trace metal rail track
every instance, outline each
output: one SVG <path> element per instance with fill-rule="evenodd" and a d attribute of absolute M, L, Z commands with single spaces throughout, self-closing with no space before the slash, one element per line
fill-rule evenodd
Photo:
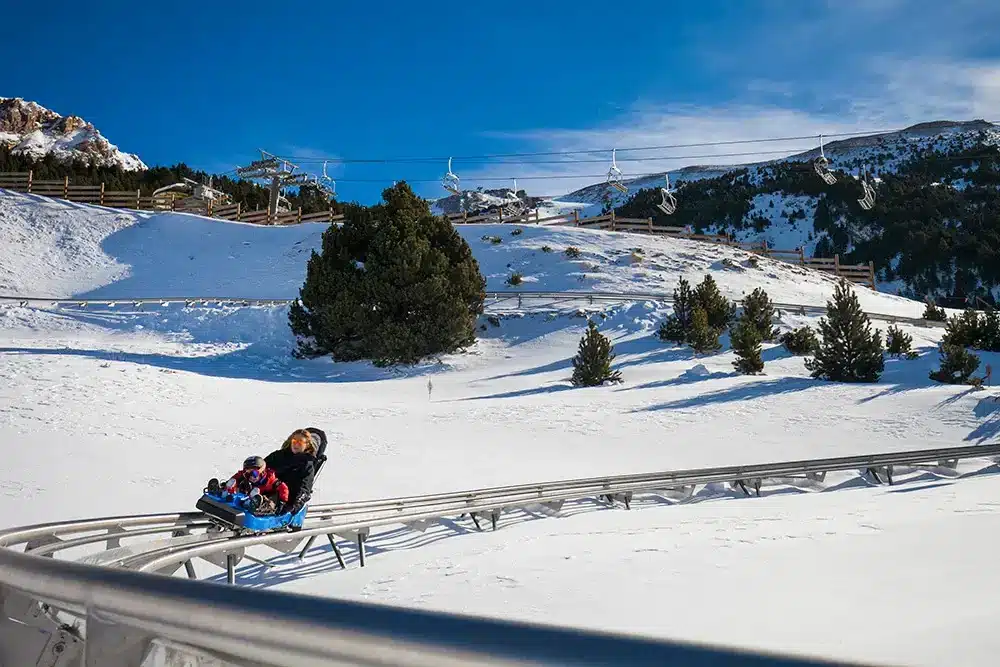
<path fill-rule="evenodd" d="M 146 305 L 171 306 L 175 304 L 187 307 L 270 307 L 290 305 L 295 299 L 271 299 L 224 297 L 151 297 L 92 299 L 78 299 L 0 295 L 0 303 L 11 303 L 26 307 L 36 304 L 84 307 L 98 305 L 113 308 L 119 305 L 141 308 Z M 659 303 L 673 303 L 672 293 L 645 292 L 575 292 L 523 291 L 492 291 L 486 293 L 485 308 L 494 309 L 515 304 L 517 309 L 528 308 L 543 309 L 557 304 L 584 303 L 591 305 L 601 303 L 621 303 L 637 301 L 651 301 Z M 889 322 L 902 322 L 919 326 L 943 328 L 945 323 L 926 319 L 871 311 L 865 311 L 869 318 Z M 827 310 L 825 305 L 774 302 L 774 307 L 780 311 L 787 311 L 804 315 L 825 315 Z M 538 305 L 538 301 L 549 302 Z"/>

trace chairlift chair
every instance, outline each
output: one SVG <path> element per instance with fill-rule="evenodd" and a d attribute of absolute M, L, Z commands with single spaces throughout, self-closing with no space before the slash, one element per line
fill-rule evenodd
<path fill-rule="evenodd" d="M 623 174 L 616 164 L 615 157 L 615 150 L 613 148 L 612 163 L 607 176 L 607 182 L 613 187 L 623 193 L 628 193 L 628 187 L 621 182 Z"/>
<path fill-rule="evenodd" d="M 819 135 L 820 145 L 820 155 L 814 162 L 814 168 L 817 174 L 829 185 L 835 184 L 837 179 L 829 169 L 829 159 L 825 157 L 823 146 L 823 139 L 822 135 Z"/>
<path fill-rule="evenodd" d="M 676 211 L 677 205 L 676 197 L 670 192 L 669 175 L 665 173 L 666 187 L 660 189 L 663 199 L 661 203 L 657 204 L 657 207 L 667 215 L 671 215 Z"/>
<path fill-rule="evenodd" d="M 448 165 L 448 171 L 442 180 L 442 184 L 444 188 L 453 194 L 458 195 L 460 194 L 459 181 L 459 177 L 452 172 L 452 158 L 449 158 Z"/>
<path fill-rule="evenodd" d="M 864 210 L 872 210 L 875 200 L 875 193 L 874 189 L 867 179 L 867 166 L 862 168 L 861 183 L 864 193 L 863 197 L 857 201 Z"/>

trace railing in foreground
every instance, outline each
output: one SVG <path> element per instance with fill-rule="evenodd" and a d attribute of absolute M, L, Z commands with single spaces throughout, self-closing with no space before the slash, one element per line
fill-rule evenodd
<path fill-rule="evenodd" d="M 2 667 L 142 667 L 182 665 L 229 665 L 297 667 L 364 665 L 420 667 L 550 665 L 650 667 L 668 665 L 688 667 L 804 667 L 832 663 L 701 646 L 340 601 L 264 590 L 243 589 L 40 558 L 0 550 L 0 567 L 4 580 L 4 610 L 25 606 L 29 594 L 86 616 L 86 645 L 67 627 L 49 639 L 5 619 L 0 631 Z"/>
<path fill-rule="evenodd" d="M 746 482 L 760 489 L 760 479 L 805 475 L 820 479 L 825 472 L 860 468 L 881 482 L 880 471 L 892 484 L 892 466 L 932 462 L 953 469 L 960 458 L 1000 457 L 1000 444 L 985 445 L 572 480 L 413 497 L 318 505 L 315 518 L 299 533 L 236 538 L 231 534 L 205 534 L 200 544 L 180 543 L 143 552 L 140 546 L 118 564 L 139 572 L 43 557 L 86 543 L 107 541 L 109 549 L 131 536 L 167 531 L 179 536 L 206 522 L 197 512 L 67 522 L 2 531 L 0 546 L 25 545 L 25 553 L 0 548 L 0 595 L 4 604 L 0 627 L 0 666 L 41 665 L 48 667 L 123 667 L 206 664 L 220 657 L 235 665 L 283 667 L 317 665 L 727 665 L 761 665 L 788 666 L 816 664 L 788 658 L 572 631 L 343 602 L 157 575 L 194 558 L 225 554 L 231 577 L 235 559 L 227 556 L 254 544 L 294 543 L 325 534 L 329 536 L 351 530 L 366 535 L 371 527 L 448 517 L 460 512 L 492 512 L 597 496 L 630 500 L 633 494 L 719 481 L 735 482 L 749 495 Z M 66 621 L 66 614 L 85 620 L 87 636 Z M 69 540 L 67 535 L 104 530 L 102 535 Z"/>

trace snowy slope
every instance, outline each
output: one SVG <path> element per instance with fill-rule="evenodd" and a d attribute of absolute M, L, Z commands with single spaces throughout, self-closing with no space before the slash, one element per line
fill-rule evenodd
<path fill-rule="evenodd" d="M 291 358 L 286 308 L 87 307 L 50 309 L 0 305 L 0 441 L 7 443 L 0 492 L 0 525 L 122 514 L 191 510 L 207 478 L 230 473 L 247 454 L 271 452 L 295 426 L 319 425 L 331 436 L 330 463 L 316 487 L 316 502 L 417 494 L 541 480 L 992 442 L 1000 433 L 1000 406 L 985 393 L 929 381 L 941 329 L 904 326 L 921 355 L 915 360 L 889 360 L 881 383 L 843 386 L 809 378 L 802 359 L 766 344 L 764 376 L 734 376 L 730 350 L 702 357 L 655 339 L 663 308 L 643 301 L 590 309 L 594 320 L 613 341 L 624 384 L 585 390 L 570 387 L 571 358 L 587 321 L 573 309 L 550 314 L 515 313 L 484 324 L 479 341 L 467 352 L 396 370 Z M 789 487 L 766 487 L 764 498 L 733 501 L 731 492 L 712 486 L 679 507 L 639 503 L 634 512 L 592 512 L 588 502 L 568 507 L 563 518 L 532 522 L 513 512 L 497 534 L 475 535 L 469 522 L 372 536 L 369 567 L 342 572 L 318 544 L 302 565 L 284 560 L 269 575 L 247 562 L 238 571 L 243 583 L 339 596 L 681 637 L 935 665 L 945 653 L 957 664 L 988 665 L 995 654 L 996 577 L 987 562 L 996 548 L 997 506 L 992 475 L 944 486 L 918 473 L 910 483 L 873 492 L 853 474 L 828 479 L 829 492 L 807 495 Z M 4 287 L 38 294 L 128 296 L 176 293 L 294 296 L 323 224 L 272 229 L 176 214 L 129 214 L 0 193 L 0 265 L 10 268 Z M 470 226 L 462 228 L 494 290 L 515 268 L 531 279 L 525 289 L 671 289 L 679 274 L 696 281 L 708 270 L 731 297 L 763 284 L 775 299 L 822 304 L 833 288 L 829 279 L 773 261 L 746 268 L 741 251 L 685 241 L 565 228 Z M 871 309 L 919 315 L 920 304 L 858 288 L 863 303 Z M 781 329 L 815 323 L 817 318 L 783 314 Z M 579 261 L 559 254 L 569 244 L 581 249 Z M 643 247 L 645 259 L 633 265 L 632 247 Z M 1000 354 L 981 354 L 983 363 L 1000 364 Z M 930 604 L 924 582 L 943 600 Z"/>
<path fill-rule="evenodd" d="M 77 116 L 64 117 L 34 102 L 21 99 L 0 97 L 0 145 L 4 145 L 14 153 L 24 155 L 38 160 L 51 155 L 56 161 L 66 163 L 79 161 L 96 166 L 115 167 L 128 171 L 146 170 L 146 166 L 137 155 L 125 153 L 109 142 L 92 124 Z"/>
<path fill-rule="evenodd" d="M 92 298 L 223 296 L 242 298 L 295 298 L 305 276 L 305 264 L 311 250 L 319 247 L 325 223 L 267 227 L 175 213 L 127 213 L 99 207 L 10 193 L 0 194 L 0 266 L 9 267 L 0 277 L 0 291 L 6 294 Z M 829 276 L 794 265 L 761 258 L 757 269 L 747 265 L 747 251 L 685 240 L 555 226 L 470 224 L 456 226 L 472 247 L 490 291 L 509 290 L 506 280 L 516 271 L 523 275 L 522 291 L 573 291 L 671 293 L 682 274 L 694 282 L 710 270 L 724 292 L 734 300 L 762 285 L 775 301 L 823 306 L 832 293 L 836 282 Z M 863 306 L 869 311 L 920 317 L 924 304 L 858 287 Z M 572 246 L 581 250 L 579 258 L 569 259 L 563 251 Z"/>

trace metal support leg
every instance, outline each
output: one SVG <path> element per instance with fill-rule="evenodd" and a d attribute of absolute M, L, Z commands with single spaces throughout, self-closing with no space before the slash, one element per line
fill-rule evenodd
<path fill-rule="evenodd" d="M 737 480 L 738 485 L 747 497 L 751 495 L 746 486 L 744 480 L 740 479 L 742 480 Z"/>
<path fill-rule="evenodd" d="M 304 547 L 301 551 L 298 557 L 301 561 L 305 556 L 308 551 L 313 545 L 318 536 L 314 535 L 309 537 Z"/>
<path fill-rule="evenodd" d="M 346 569 L 346 565 L 341 552 L 339 548 L 336 544 L 334 537 L 331 533 L 327 535 L 333 551 L 342 569 Z"/>
<path fill-rule="evenodd" d="M 365 566 L 365 556 L 366 558 L 364 543 L 366 537 L 362 534 L 360 532 L 357 536 L 357 543 L 359 555 L 360 566 L 363 567 Z"/>
<path fill-rule="evenodd" d="M 184 562 L 184 564 L 188 578 L 191 579 L 197 579 L 197 575 L 192 561 L 188 560 Z"/>
<path fill-rule="evenodd" d="M 886 468 L 887 481 L 890 486 L 893 485 L 893 466 L 889 464 Z"/>
<path fill-rule="evenodd" d="M 623 498 L 626 510 L 630 510 L 630 502 L 632 498 L 632 492 L 630 491 L 623 494 Z"/>
<path fill-rule="evenodd" d="M 260 565 L 266 568 L 270 568 L 274 566 L 267 562 L 252 556 L 248 555 L 244 555 L 245 558 L 250 561 Z"/>
<path fill-rule="evenodd" d="M 227 582 L 231 585 L 235 585 L 235 574 L 236 558 L 235 554 L 227 554 Z"/>
<path fill-rule="evenodd" d="M 470 514 L 470 515 L 477 529 L 481 531 L 482 529 L 478 519 L 478 517 L 475 512 L 471 513 Z"/>
<path fill-rule="evenodd" d="M 877 472 L 874 468 L 868 468 L 868 471 L 876 481 L 879 485 L 880 484 L 882 483 L 881 479 Z"/>
<path fill-rule="evenodd" d="M 500 511 L 494 509 L 491 513 L 491 518 L 492 530 L 496 531 L 497 527 L 497 523 L 500 515 Z"/>
<path fill-rule="evenodd" d="M 758 478 L 754 480 L 754 485 L 755 493 L 757 497 L 760 497 L 761 493 L 760 494 L 762 483 L 762 479 Z"/>

